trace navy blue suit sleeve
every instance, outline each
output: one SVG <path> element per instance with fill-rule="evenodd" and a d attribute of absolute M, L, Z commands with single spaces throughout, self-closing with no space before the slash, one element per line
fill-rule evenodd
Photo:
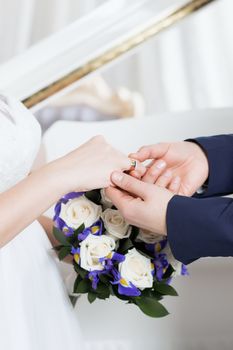
<path fill-rule="evenodd" d="M 209 168 L 209 175 L 207 188 L 203 194 L 197 196 L 203 198 L 212 196 L 221 195 L 225 195 L 233 193 L 233 135 L 217 135 L 219 136 L 204 137 L 200 137 L 195 139 L 185 140 L 197 143 L 203 150 L 208 158 Z"/>
<path fill-rule="evenodd" d="M 202 257 L 233 256 L 233 199 L 229 198 L 208 198 L 198 199 L 175 195 L 169 202 L 167 210 L 167 228 L 168 240 L 170 244 L 172 252 L 176 259 L 186 264 Z"/>

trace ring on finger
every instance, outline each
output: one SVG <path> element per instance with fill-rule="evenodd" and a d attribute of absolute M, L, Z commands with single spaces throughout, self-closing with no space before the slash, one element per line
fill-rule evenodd
<path fill-rule="evenodd" d="M 131 160 L 131 165 L 129 170 L 128 171 L 130 172 L 136 170 L 137 166 L 137 161 L 133 159 L 129 159 Z"/>

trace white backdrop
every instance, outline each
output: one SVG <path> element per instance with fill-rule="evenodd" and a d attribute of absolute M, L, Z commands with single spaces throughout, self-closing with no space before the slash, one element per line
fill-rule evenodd
<path fill-rule="evenodd" d="M 151 113 L 166 111 L 173 111 L 197 108 L 210 107 L 232 106 L 233 84 L 233 45 L 232 41 L 233 25 L 232 17 L 233 5 L 232 0 L 217 0 L 216 2 L 150 42 L 146 44 L 132 57 L 125 60 L 111 68 L 105 75 L 112 85 L 125 85 L 133 89 L 142 92 L 146 99 L 147 111 Z M 14 55 L 23 51 L 29 46 L 44 37 L 58 30 L 89 11 L 96 6 L 101 4 L 104 0 L 12 0 L 0 0 L 0 40 L 1 46 L 0 61 L 5 61 Z"/>

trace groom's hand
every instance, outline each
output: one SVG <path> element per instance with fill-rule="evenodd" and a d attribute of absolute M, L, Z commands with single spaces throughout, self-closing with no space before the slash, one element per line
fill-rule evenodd
<path fill-rule="evenodd" d="M 179 184 L 179 194 L 189 196 L 193 195 L 203 184 L 207 180 L 209 171 L 208 161 L 206 156 L 202 149 L 196 143 L 184 141 L 185 142 L 165 143 L 160 143 L 153 145 L 143 147 L 136 153 L 129 156 L 141 162 L 148 160 L 151 160 L 146 172 L 134 171 L 133 176 L 140 178 L 145 182 L 155 184 L 161 187 L 165 187 L 172 191 L 177 190 Z M 170 179 L 165 179 L 170 176 Z"/>
<path fill-rule="evenodd" d="M 168 203 L 174 194 L 167 190 L 159 187 L 153 184 L 146 183 L 126 174 L 119 172 L 113 172 L 111 180 L 118 187 L 109 187 L 106 191 L 107 196 L 119 210 L 129 223 L 147 230 L 161 234 L 166 235 L 166 215 Z"/>

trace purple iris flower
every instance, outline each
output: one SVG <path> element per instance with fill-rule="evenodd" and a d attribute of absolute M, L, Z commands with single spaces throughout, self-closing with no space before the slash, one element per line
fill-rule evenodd
<path fill-rule="evenodd" d="M 72 246 L 71 253 L 73 256 L 76 263 L 79 264 L 80 262 L 80 248 L 76 248 Z"/>
<path fill-rule="evenodd" d="M 99 279 L 99 275 L 100 271 L 91 271 L 90 273 L 89 271 L 88 278 L 91 280 L 92 284 L 92 288 L 96 290 L 98 285 Z"/>
<path fill-rule="evenodd" d="M 156 243 L 154 248 L 156 253 L 159 252 L 164 249 L 168 242 L 168 241 L 169 240 L 165 239 L 161 241 L 157 243 Z"/>
<path fill-rule="evenodd" d="M 119 271 L 115 268 L 112 269 L 112 273 L 114 280 L 114 281 L 110 282 L 114 285 L 118 285 L 118 293 L 121 295 L 134 297 L 142 295 L 141 294 L 140 290 L 134 286 L 131 282 L 129 282 L 122 278 Z"/>
<path fill-rule="evenodd" d="M 181 274 L 182 276 L 186 276 L 190 274 L 189 273 L 186 265 L 182 264 L 181 269 Z"/>
<path fill-rule="evenodd" d="M 114 266 L 114 263 L 119 263 L 124 261 L 125 260 L 125 256 L 121 254 L 114 252 L 112 252 L 106 257 L 99 258 L 99 262 L 104 266 L 104 270 L 110 273 Z"/>
<path fill-rule="evenodd" d="M 115 262 L 118 262 L 119 263 L 124 261 L 125 260 L 125 256 L 121 254 L 114 252 L 112 252 L 112 255 L 111 260 Z"/>
<path fill-rule="evenodd" d="M 114 281 L 110 282 L 114 285 L 115 285 L 119 283 L 120 283 L 121 276 L 119 271 L 115 268 L 113 268 L 111 272 L 112 272 L 113 277 Z"/>
<path fill-rule="evenodd" d="M 114 264 L 113 259 L 112 261 L 109 257 L 108 259 L 103 258 L 98 259 L 103 262 L 104 262 L 104 273 L 112 273 L 113 267 L 114 269 Z"/>
<path fill-rule="evenodd" d="M 59 217 L 57 217 L 55 221 L 55 224 L 58 229 L 63 232 L 66 236 L 70 236 L 73 235 L 74 232 L 72 228 L 67 225 L 64 220 Z"/>
<path fill-rule="evenodd" d="M 84 193 L 85 192 L 70 192 L 60 199 L 55 206 L 55 210 L 54 208 L 55 214 L 53 220 L 57 228 L 61 230 L 66 236 L 70 236 L 73 235 L 74 231 L 74 230 L 65 223 L 60 217 L 61 208 L 62 204 L 66 204 L 68 201 L 72 199 L 81 197 Z"/>
<path fill-rule="evenodd" d="M 164 254 L 160 253 L 156 255 L 156 257 L 153 262 L 155 267 L 156 272 L 156 277 L 158 281 L 161 281 L 165 272 L 169 265 L 166 254 Z"/>
<path fill-rule="evenodd" d="M 98 236 L 102 235 L 103 227 L 103 225 L 102 220 L 98 220 L 90 227 L 85 228 L 83 232 L 78 235 L 78 240 L 81 241 L 85 240 L 89 234 L 94 234 L 92 235 Z"/>
<path fill-rule="evenodd" d="M 156 254 L 160 252 L 160 251 L 164 249 L 167 244 L 167 239 L 164 239 L 159 242 L 154 244 L 145 244 L 145 248 L 150 252 L 154 254 Z"/>
<path fill-rule="evenodd" d="M 91 233 L 91 229 L 89 228 L 85 228 L 84 231 L 79 234 L 78 235 L 78 240 L 81 241 L 85 240 L 90 233 Z"/>
<path fill-rule="evenodd" d="M 105 263 L 114 261 L 115 262 L 119 262 L 119 263 L 124 261 L 125 260 L 125 256 L 121 254 L 115 252 L 111 252 L 108 256 L 99 258 L 99 262 L 107 262 Z"/>
<path fill-rule="evenodd" d="M 121 296 L 122 295 L 133 297 L 136 297 L 141 295 L 141 293 L 139 289 L 137 288 L 130 282 L 128 287 L 123 285 L 120 283 L 119 283 L 118 288 L 118 292 Z"/>
<path fill-rule="evenodd" d="M 92 283 L 92 287 L 93 289 L 97 289 L 100 278 L 99 279 L 100 275 L 102 275 L 106 274 L 110 271 L 106 270 L 104 270 L 100 271 L 97 270 L 89 272 L 88 277 L 91 281 Z"/>
<path fill-rule="evenodd" d="M 170 285 L 170 284 L 172 281 L 172 277 L 170 277 L 166 280 L 166 284 L 169 285 Z"/>
<path fill-rule="evenodd" d="M 76 254 L 80 254 L 80 248 L 76 248 L 72 246 L 71 250 L 71 254 L 74 254 L 72 255 Z"/>

